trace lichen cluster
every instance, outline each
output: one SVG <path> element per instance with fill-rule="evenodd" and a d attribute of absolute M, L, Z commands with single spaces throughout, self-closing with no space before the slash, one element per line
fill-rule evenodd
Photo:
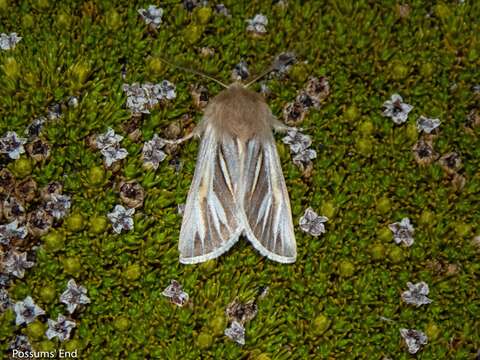
<path fill-rule="evenodd" d="M 26 140 L 23 151 L 13 149 L 18 139 L 0 155 L 2 215 L 0 225 L 10 224 L 14 217 L 5 186 L 23 205 L 25 220 L 43 210 L 31 223 L 44 226 L 36 232 L 10 225 L 18 239 L 0 244 L 3 275 L 11 245 L 26 253 L 22 278 L 12 272 L 0 279 L 0 358 L 7 358 L 12 340 L 23 345 L 27 339 L 36 350 L 77 349 L 81 359 L 400 359 L 409 359 L 413 351 L 418 359 L 473 359 L 480 347 L 479 239 L 480 157 L 480 2 L 471 0 L 442 2 L 350 1 L 226 1 L 222 4 L 200 1 L 169 2 L 0 0 L 0 138 L 13 131 Z M 190 133 L 202 114 L 191 92 L 201 88 L 207 99 L 222 90 L 218 84 L 166 65 L 160 57 L 228 81 L 237 64 L 243 61 L 252 75 L 265 70 L 280 53 L 294 52 L 296 61 L 280 76 L 270 76 L 254 87 L 266 93 L 272 112 L 281 119 L 286 105 L 295 103 L 311 77 L 328 80 L 329 94 L 296 125 L 311 138 L 310 149 L 317 153 L 307 172 L 295 165 L 288 145 L 276 140 L 292 205 L 298 251 L 297 263 L 287 266 L 265 260 L 244 240 L 219 259 L 192 266 L 179 265 L 177 246 L 182 214 L 178 210 L 184 202 L 193 175 L 198 142 L 154 147 L 155 138 L 177 139 Z M 132 112 L 127 103 L 132 84 L 160 84 L 165 80 L 174 85 L 176 96 L 148 102 L 148 111 Z M 106 166 L 102 149 L 92 147 L 92 141 L 110 129 L 122 137 L 121 148 L 129 153 Z M 85 288 L 89 300 L 71 315 L 60 299 L 71 279 Z M 224 310 L 235 301 L 245 304 L 256 302 L 256 316 L 236 330 Z M 30 296 L 43 312 L 32 323 L 16 325 L 15 305 Z M 307 208 L 328 220 L 313 236 L 298 225 Z M 386 114 L 384 104 L 395 94 L 412 107 L 400 121 L 392 121 L 394 103 Z M 178 306 L 163 294 L 174 279 L 184 292 Z M 41 196 L 50 183 L 61 187 L 50 209 Z M 111 217 L 118 221 L 121 203 L 133 220 L 116 232 Z M 245 339 L 243 347 L 226 337 L 226 333 Z M 257 301 L 258 289 L 268 286 L 268 293 Z M 154 166 L 143 166 L 156 151 Z"/>

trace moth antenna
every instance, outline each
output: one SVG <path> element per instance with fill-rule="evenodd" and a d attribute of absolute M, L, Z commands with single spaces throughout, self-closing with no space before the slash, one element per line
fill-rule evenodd
<path fill-rule="evenodd" d="M 272 64 L 269 68 L 249 82 L 245 85 L 245 87 L 249 87 L 249 86 L 273 71 L 281 71 L 281 69 L 294 63 L 297 61 L 296 58 L 295 54 L 292 52 L 286 52 L 278 55 L 274 60 Z"/>
<path fill-rule="evenodd" d="M 275 70 L 275 66 L 270 66 L 269 68 L 262 73 L 257 76 L 246 84 L 245 87 L 247 88 L 254 83 L 270 73 L 271 72 Z"/>
<path fill-rule="evenodd" d="M 158 57 L 160 60 L 172 67 L 180 69 L 184 71 L 192 73 L 196 75 L 198 75 L 213 81 L 222 86 L 225 88 L 228 88 L 228 85 L 225 84 L 219 80 L 213 77 L 199 71 L 189 68 L 174 64 L 171 62 L 161 57 Z"/>

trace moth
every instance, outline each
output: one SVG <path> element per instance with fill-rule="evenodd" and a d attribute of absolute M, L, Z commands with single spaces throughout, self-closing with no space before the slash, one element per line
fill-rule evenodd
<path fill-rule="evenodd" d="M 293 227 L 290 202 L 274 138 L 273 131 L 284 132 L 291 129 L 276 119 L 263 97 L 248 88 L 250 84 L 274 69 L 275 65 L 256 79 L 246 85 L 236 81 L 228 86 L 204 74 L 187 69 L 217 82 L 225 88 L 207 104 L 201 121 L 190 134 L 181 139 L 169 142 L 178 144 L 194 136 L 201 139 L 193 179 L 187 198 L 181 227 L 178 247 L 180 255 L 179 261 L 184 264 L 194 264 L 216 258 L 229 250 L 242 236 L 246 237 L 258 252 L 269 259 L 282 263 L 293 263 L 296 259 L 296 242 Z"/>

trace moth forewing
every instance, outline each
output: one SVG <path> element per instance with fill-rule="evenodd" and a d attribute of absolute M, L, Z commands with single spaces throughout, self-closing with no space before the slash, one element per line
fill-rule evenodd
<path fill-rule="evenodd" d="M 224 156 L 219 148 L 221 144 L 217 141 L 214 128 L 208 122 L 203 133 L 193 179 L 187 198 L 180 235 L 179 247 L 181 263 L 198 263 L 217 257 L 229 249 L 238 239 L 242 231 L 237 215 L 238 211 L 234 195 L 231 189 L 230 171 L 223 171 L 224 160 L 219 158 Z"/>
<path fill-rule="evenodd" d="M 234 83 L 217 95 L 206 107 L 204 116 L 196 132 L 201 135 L 201 143 L 193 180 L 187 199 L 179 240 L 180 263 L 197 263 L 218 257 L 232 247 L 241 235 L 245 235 L 256 249 L 263 255 L 272 260 L 284 263 L 294 262 L 296 257 L 296 247 L 289 199 L 272 131 L 278 124 L 261 95 L 246 89 L 242 84 Z"/>
<path fill-rule="evenodd" d="M 259 143 L 255 138 L 248 145 L 248 155 L 245 161 L 245 172 L 244 183 L 246 184 L 244 197 L 245 223 L 245 234 L 255 248 L 263 255 L 272 260 L 284 263 L 293 263 L 296 258 L 296 247 L 289 199 L 276 147 L 273 136 Z"/>

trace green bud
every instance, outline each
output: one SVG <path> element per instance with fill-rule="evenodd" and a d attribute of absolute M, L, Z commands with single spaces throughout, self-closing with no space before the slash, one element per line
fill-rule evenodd
<path fill-rule="evenodd" d="M 97 166 L 93 166 L 95 167 L 90 168 L 88 175 L 88 180 L 90 184 L 95 185 L 100 185 L 104 182 L 105 178 L 105 171 L 103 167 Z"/>
<path fill-rule="evenodd" d="M 400 247 L 396 246 L 392 248 L 391 249 L 388 254 L 388 255 L 390 259 L 393 263 L 398 263 L 402 262 L 403 258 L 404 258 L 402 249 Z"/>
<path fill-rule="evenodd" d="M 308 71 L 306 67 L 303 63 L 299 64 L 297 63 L 291 67 L 291 69 L 289 73 L 289 77 L 294 81 L 298 83 L 302 83 L 305 82 L 308 76 Z"/>
<path fill-rule="evenodd" d="M 344 115 L 347 120 L 353 121 L 353 120 L 357 119 L 360 114 L 359 110 L 355 105 L 351 105 L 345 110 Z"/>
<path fill-rule="evenodd" d="M 79 86 L 83 85 L 86 81 L 90 73 L 91 69 L 89 64 L 85 61 L 81 60 L 70 67 L 69 71 L 71 75 L 71 79 L 74 83 L 74 85 Z"/>
<path fill-rule="evenodd" d="M 0 0 L 0 11 L 1 11 L 4 12 L 2 11 L 8 10 L 9 5 L 9 1 L 7 0 Z"/>
<path fill-rule="evenodd" d="M 434 7 L 434 11 L 437 16 L 441 19 L 446 19 L 450 17 L 451 16 L 451 12 L 450 9 L 447 4 L 443 3 L 439 3 Z"/>
<path fill-rule="evenodd" d="M 468 53 L 467 56 L 468 60 L 471 62 L 472 62 L 476 61 L 479 57 L 479 56 L 478 52 L 476 48 L 471 48 Z"/>
<path fill-rule="evenodd" d="M 12 170 L 17 177 L 22 178 L 23 178 L 31 174 L 32 170 L 33 170 L 32 165 L 30 159 L 24 157 L 20 157 L 20 158 L 14 161 Z"/>
<path fill-rule="evenodd" d="M 386 250 L 385 249 L 384 245 L 380 243 L 376 243 L 378 244 L 375 244 L 371 247 L 370 252 L 374 260 L 380 260 L 384 259 Z"/>
<path fill-rule="evenodd" d="M 99 234 L 103 233 L 106 229 L 108 224 L 107 219 L 105 216 L 97 216 L 90 219 L 89 228 L 90 232 L 94 234 Z"/>
<path fill-rule="evenodd" d="M 127 280 L 131 280 L 133 281 L 138 279 L 141 275 L 141 270 L 140 265 L 136 264 L 131 264 L 133 265 L 128 266 L 124 273 L 124 275 Z"/>
<path fill-rule="evenodd" d="M 48 352 L 52 352 L 57 350 L 57 348 L 56 344 L 52 341 L 48 340 L 44 340 L 36 344 L 35 350 L 38 351 Z"/>
<path fill-rule="evenodd" d="M 115 30 L 119 28 L 122 24 L 122 19 L 120 15 L 115 9 L 111 9 L 106 13 L 106 17 L 105 19 L 107 27 L 111 30 Z"/>
<path fill-rule="evenodd" d="M 14 57 L 6 57 L 2 66 L 2 68 L 6 76 L 13 79 L 17 77 L 20 73 L 20 66 Z"/>
<path fill-rule="evenodd" d="M 377 211 L 383 214 L 387 213 L 391 208 L 391 204 L 390 199 L 386 197 L 382 197 L 377 201 L 376 206 Z"/>
<path fill-rule="evenodd" d="M 436 340 L 441 333 L 439 328 L 435 323 L 431 322 L 427 325 L 425 332 L 429 340 Z"/>
<path fill-rule="evenodd" d="M 397 61 L 393 63 L 392 71 L 392 75 L 394 79 L 399 80 L 406 78 L 408 75 L 409 71 L 408 67 L 403 64 L 399 61 Z"/>
<path fill-rule="evenodd" d="M 209 323 L 209 327 L 211 328 L 213 335 L 219 335 L 223 334 L 225 328 L 226 322 L 225 316 L 222 314 L 217 314 Z"/>
<path fill-rule="evenodd" d="M 119 330 L 121 331 L 125 331 L 129 329 L 130 325 L 130 322 L 128 318 L 123 316 L 120 316 L 116 318 L 114 322 L 114 327 Z"/>
<path fill-rule="evenodd" d="M 33 27 L 35 23 L 35 22 L 34 18 L 32 14 L 28 13 L 29 14 L 25 14 L 22 18 L 22 26 L 27 29 Z"/>
<path fill-rule="evenodd" d="M 83 216 L 79 213 L 72 213 L 66 220 L 66 225 L 69 231 L 73 232 L 77 232 L 82 230 L 84 226 L 84 220 Z"/>
<path fill-rule="evenodd" d="M 212 9 L 209 7 L 205 7 L 200 7 L 196 12 L 196 16 L 197 20 L 200 24 L 204 25 L 208 24 L 212 15 Z"/>
<path fill-rule="evenodd" d="M 200 269 L 203 271 L 208 272 L 212 271 L 217 267 L 216 260 L 211 259 L 213 260 L 210 260 L 206 261 L 201 264 L 200 265 Z"/>
<path fill-rule="evenodd" d="M 185 29 L 184 35 L 186 42 L 190 44 L 194 44 L 198 42 L 200 39 L 202 35 L 203 31 L 203 27 L 193 24 L 189 24 Z"/>
<path fill-rule="evenodd" d="M 464 237 L 468 235 L 471 231 L 471 225 L 464 223 L 460 223 L 455 225 L 455 230 L 456 234 L 460 237 Z"/>
<path fill-rule="evenodd" d="M 137 176 L 140 172 L 141 169 L 138 168 L 136 163 L 134 162 L 130 162 L 124 167 L 124 171 L 125 175 L 128 179 L 132 179 L 137 177 Z"/>
<path fill-rule="evenodd" d="M 373 145 L 371 140 L 367 138 L 358 138 L 356 144 L 357 149 L 361 154 L 366 155 L 370 155 L 372 152 Z"/>
<path fill-rule="evenodd" d="M 68 341 L 65 343 L 65 350 L 71 352 L 78 350 L 82 348 L 82 342 L 77 339 L 73 339 Z"/>
<path fill-rule="evenodd" d="M 372 122 L 368 121 L 365 121 L 360 124 L 359 129 L 361 133 L 361 134 L 366 136 L 371 135 L 374 130 L 374 126 Z"/>
<path fill-rule="evenodd" d="M 328 317 L 322 314 L 322 315 L 317 316 L 313 321 L 313 331 L 318 335 L 322 334 L 328 329 L 330 325 L 330 321 Z"/>
<path fill-rule="evenodd" d="M 321 214 L 329 219 L 332 219 L 336 212 L 336 209 L 333 203 L 331 202 L 324 202 L 321 207 L 320 210 L 321 210 Z"/>
<path fill-rule="evenodd" d="M 27 335 L 31 338 L 36 340 L 41 339 L 45 332 L 45 327 L 43 323 L 38 320 L 35 320 L 35 321 L 29 324 L 28 325 L 26 331 Z"/>
<path fill-rule="evenodd" d="M 164 71 L 165 67 L 163 63 L 160 59 L 155 57 L 151 57 L 148 61 L 148 68 L 151 73 L 156 74 L 160 74 Z"/>
<path fill-rule="evenodd" d="M 385 242 L 389 242 L 393 240 L 393 235 L 390 229 L 386 227 L 382 228 L 381 228 L 378 233 L 378 238 L 383 241 Z"/>
<path fill-rule="evenodd" d="M 213 338 L 211 334 L 204 332 L 202 332 L 197 336 L 196 341 L 197 346 L 203 349 L 207 349 L 207 348 L 211 347 L 211 346 L 213 342 Z"/>
<path fill-rule="evenodd" d="M 145 250 L 145 254 L 144 252 L 146 258 L 152 260 L 156 259 L 158 256 L 158 248 L 154 247 L 155 246 L 150 246 Z"/>
<path fill-rule="evenodd" d="M 47 285 L 42 287 L 39 294 L 41 299 L 44 303 L 50 303 L 56 299 L 56 292 L 55 288 L 49 285 Z"/>
<path fill-rule="evenodd" d="M 52 231 L 47 234 L 46 234 L 44 238 L 45 248 L 50 251 L 55 252 L 63 249 L 65 244 L 65 236 L 61 233 L 57 231 Z"/>
<path fill-rule="evenodd" d="M 349 261 L 345 260 L 341 262 L 339 266 L 339 273 L 341 276 L 348 277 L 352 276 L 355 272 L 355 269 L 354 264 Z"/>
<path fill-rule="evenodd" d="M 72 16 L 69 14 L 63 11 L 61 11 L 57 16 L 56 21 L 56 25 L 61 28 L 68 28 L 71 26 L 72 22 Z"/>
<path fill-rule="evenodd" d="M 420 69 L 420 73 L 423 77 L 428 78 L 429 78 L 434 74 L 435 68 L 433 64 L 429 62 L 423 64 L 422 65 Z"/>
<path fill-rule="evenodd" d="M 407 136 L 412 142 L 417 140 L 418 136 L 418 131 L 415 124 L 413 123 L 409 123 L 406 128 L 406 134 Z"/>
<path fill-rule="evenodd" d="M 255 360 L 271 360 L 271 359 L 267 354 L 263 353 L 262 353 L 256 357 Z"/>
<path fill-rule="evenodd" d="M 50 5 L 49 0 L 34 0 L 33 2 L 34 6 L 40 9 L 47 9 Z"/>
<path fill-rule="evenodd" d="M 0 319 L 0 334 L 4 333 L 3 332 L 4 328 L 2 328 L 2 325 L 7 324 L 12 324 L 12 332 L 13 330 L 13 325 L 15 322 L 16 315 L 13 309 L 12 308 L 8 308 L 1 314 Z"/>
<path fill-rule="evenodd" d="M 423 225 L 430 225 L 433 223 L 435 216 L 431 211 L 426 210 L 422 212 L 422 213 L 419 220 L 419 223 Z"/>
<path fill-rule="evenodd" d="M 80 273 L 81 269 L 81 264 L 79 259 L 75 257 L 70 257 L 65 259 L 64 258 L 63 264 L 65 273 L 72 275 L 76 275 Z"/>
<path fill-rule="evenodd" d="M 12 296 L 12 298 L 24 299 L 26 296 L 31 295 L 31 290 L 29 286 L 25 283 L 16 283 L 9 291 L 9 292 Z"/>

